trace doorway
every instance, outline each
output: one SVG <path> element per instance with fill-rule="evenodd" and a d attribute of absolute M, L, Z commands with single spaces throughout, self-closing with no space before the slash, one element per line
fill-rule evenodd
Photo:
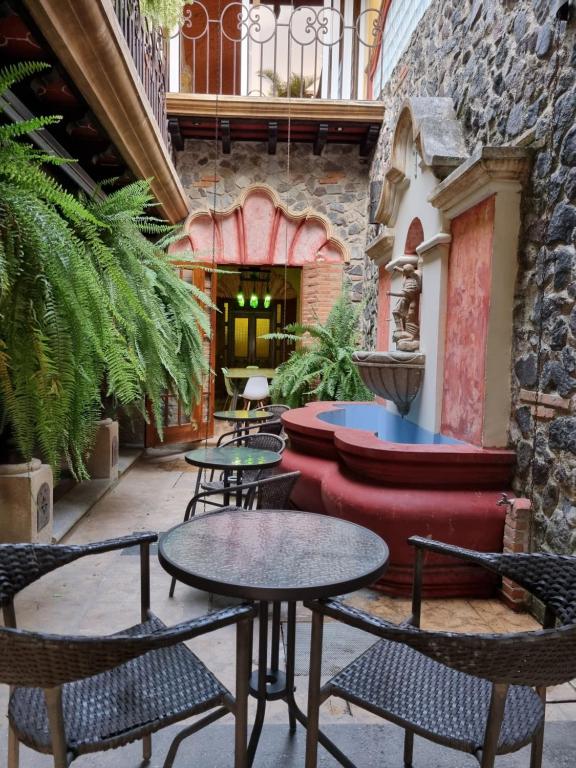
<path fill-rule="evenodd" d="M 248 366 L 256 366 L 260 368 L 275 368 L 287 359 L 294 346 L 285 341 L 265 339 L 261 336 L 282 331 L 287 324 L 295 322 L 298 316 L 298 308 L 301 269 L 297 268 L 274 268 L 264 269 L 254 268 L 240 271 L 234 274 L 221 275 L 218 283 L 216 349 L 216 400 L 222 402 L 226 397 L 224 381 L 221 371 L 222 367 L 233 368 L 244 368 Z"/>

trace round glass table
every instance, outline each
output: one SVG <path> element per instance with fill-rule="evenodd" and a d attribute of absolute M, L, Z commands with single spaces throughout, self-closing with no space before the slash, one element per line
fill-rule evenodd
<path fill-rule="evenodd" d="M 250 469 L 255 470 L 261 470 L 273 467 L 280 463 L 282 456 L 274 451 L 247 447 L 240 445 L 225 446 L 218 447 L 207 447 L 195 449 L 185 455 L 185 461 L 190 464 L 199 468 L 194 496 L 198 494 L 200 488 L 202 476 L 202 470 L 207 469 L 222 470 L 225 489 L 230 488 L 230 492 L 224 491 L 225 506 L 229 503 L 229 496 L 235 486 L 229 482 L 232 474 L 236 472 L 237 484 L 240 484 L 242 471 Z M 241 507 L 242 501 L 241 492 L 238 492 L 236 502 Z"/>
<path fill-rule="evenodd" d="M 273 414 L 269 413 L 265 409 L 251 410 L 233 410 L 215 411 L 213 415 L 215 419 L 233 422 L 245 423 L 263 421 L 273 418 Z"/>
<path fill-rule="evenodd" d="M 193 519 L 170 530 L 161 537 L 159 549 L 160 563 L 167 572 L 180 582 L 217 594 L 259 601 L 259 638 L 258 669 L 252 674 L 250 690 L 259 702 L 249 745 L 249 765 L 253 760 L 264 720 L 267 700 L 283 699 L 287 704 L 291 731 L 295 730 L 297 720 L 306 726 L 306 717 L 297 706 L 294 697 L 294 677 L 296 610 L 296 601 L 340 595 L 371 584 L 381 576 L 387 567 L 389 554 L 386 543 L 371 531 L 351 522 L 308 512 L 277 510 L 222 509 Z M 280 602 L 287 602 L 286 662 L 284 671 L 280 670 Z M 342 765 L 351 766 L 350 762 L 325 735 L 321 734 L 320 741 Z M 273 605 L 269 662 L 268 641 L 269 603 Z"/>

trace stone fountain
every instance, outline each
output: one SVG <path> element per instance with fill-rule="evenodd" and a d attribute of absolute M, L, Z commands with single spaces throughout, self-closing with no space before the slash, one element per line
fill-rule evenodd
<path fill-rule="evenodd" d="M 410 263 L 393 268 L 403 274 L 402 289 L 397 293 L 388 294 L 397 297 L 398 301 L 392 312 L 395 326 L 392 338 L 397 350 L 378 352 L 360 351 L 353 354 L 353 359 L 366 386 L 375 394 L 394 403 L 402 417 L 406 416 L 422 385 L 425 367 L 425 355 L 419 351 L 420 339 L 419 305 L 422 286 L 421 273 L 414 264 Z"/>
<path fill-rule="evenodd" d="M 407 415 L 411 405 L 420 390 L 424 376 L 425 364 L 425 355 L 420 352 L 397 351 L 379 352 L 359 351 L 353 354 L 353 361 L 356 365 L 363 381 L 370 390 L 375 394 L 394 403 L 402 416 Z"/>

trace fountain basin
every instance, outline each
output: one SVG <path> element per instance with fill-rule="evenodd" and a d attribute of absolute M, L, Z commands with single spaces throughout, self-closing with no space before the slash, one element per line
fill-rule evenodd
<path fill-rule="evenodd" d="M 481 551 L 502 551 L 505 510 L 496 504 L 502 492 L 509 490 L 515 461 L 515 452 L 501 449 L 484 449 L 422 430 L 374 403 L 331 403 L 321 402 L 287 412 L 282 416 L 290 441 L 281 465 L 285 471 L 300 470 L 301 477 L 293 493 L 293 501 L 302 509 L 318 511 L 365 525 L 383 537 L 390 547 L 390 567 L 376 587 L 389 594 L 407 597 L 411 594 L 414 552 L 406 540 L 412 535 L 426 536 Z M 425 565 L 424 594 L 429 597 L 488 597 L 495 591 L 496 579 L 476 567 L 431 554 Z"/>

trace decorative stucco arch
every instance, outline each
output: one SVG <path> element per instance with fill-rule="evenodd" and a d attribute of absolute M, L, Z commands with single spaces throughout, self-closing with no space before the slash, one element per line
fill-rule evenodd
<path fill-rule="evenodd" d="M 333 235 L 330 220 L 311 209 L 297 212 L 289 209 L 281 203 L 275 191 L 270 186 L 258 184 L 247 188 L 233 205 L 221 211 L 207 210 L 193 212 L 186 221 L 184 229 L 186 235 L 173 247 L 173 252 L 191 251 L 221 265 L 238 265 L 303 266 L 313 264 L 343 264 L 349 260 L 349 253 L 344 243 Z"/>

